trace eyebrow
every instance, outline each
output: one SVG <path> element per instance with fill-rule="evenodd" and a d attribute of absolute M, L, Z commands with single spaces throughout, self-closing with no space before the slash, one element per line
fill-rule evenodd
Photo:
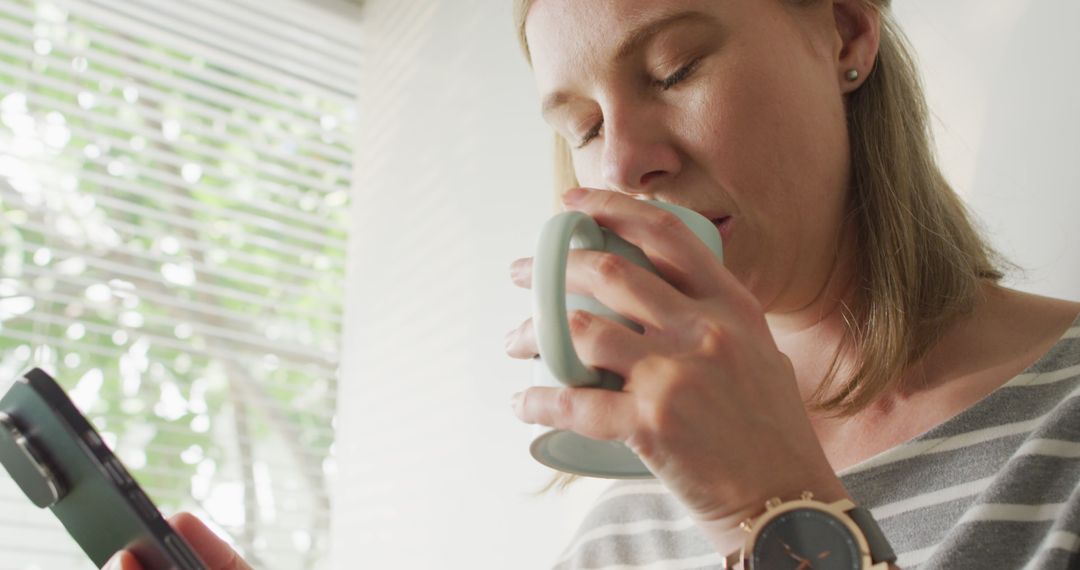
<path fill-rule="evenodd" d="M 615 52 L 614 60 L 619 61 L 627 58 L 641 49 L 643 45 L 661 32 L 668 28 L 690 22 L 711 23 L 716 23 L 715 17 L 696 11 L 683 11 L 661 17 L 632 30 L 620 43 Z M 559 91 L 545 97 L 541 106 L 541 114 L 545 116 L 566 103 L 571 97 L 564 92 Z"/>

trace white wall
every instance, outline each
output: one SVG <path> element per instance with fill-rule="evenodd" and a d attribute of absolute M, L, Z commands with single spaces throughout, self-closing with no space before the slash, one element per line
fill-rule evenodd
<path fill-rule="evenodd" d="M 996 248 L 1025 270 L 1009 280 L 1018 289 L 1080 301 L 1080 43 L 1075 24 L 1080 18 L 1080 3 L 1070 0 L 896 0 L 896 11 L 920 56 L 931 106 L 936 116 L 935 134 L 947 175 L 981 219 Z"/>
<path fill-rule="evenodd" d="M 513 259 L 530 254 L 534 232 L 551 211 L 547 134 L 536 113 L 535 94 L 512 33 L 508 0 L 367 0 L 366 25 L 370 49 L 364 61 L 364 134 L 357 167 L 345 344 L 338 422 L 340 466 L 334 516 L 335 568 L 544 568 L 553 562 L 601 484 L 589 482 L 565 497 L 531 498 L 527 495 L 549 477 L 527 454 L 530 429 L 516 422 L 509 409 L 508 395 L 529 385 L 530 366 L 503 356 L 502 339 L 529 311 L 528 294 L 511 286 L 505 269 Z M 1080 299 L 1080 232 L 1075 230 L 1080 186 L 1078 40 L 1068 27 L 1080 17 L 1080 6 L 1071 0 L 899 0 L 896 7 L 923 59 L 945 168 L 993 234 L 996 245 L 1030 272 L 1021 288 Z"/>
<path fill-rule="evenodd" d="M 552 211 L 548 132 L 540 120 L 528 68 L 514 38 L 509 2 L 502 0 L 373 0 L 367 4 L 365 27 L 370 51 L 365 55 L 360 146 L 353 207 L 355 213 L 350 254 L 347 321 L 338 420 L 339 486 L 333 515 L 336 569 L 428 568 L 525 569 L 550 567 L 580 519 L 582 499 L 596 488 L 585 484 L 568 499 L 528 497 L 550 477 L 527 453 L 532 430 L 515 419 L 509 407 L 509 395 L 530 385 L 531 364 L 504 356 L 503 335 L 529 315 L 529 292 L 512 286 L 507 268 L 515 258 L 531 255 L 535 231 Z"/>

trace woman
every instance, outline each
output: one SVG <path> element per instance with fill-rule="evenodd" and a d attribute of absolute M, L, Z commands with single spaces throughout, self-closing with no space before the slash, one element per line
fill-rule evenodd
<path fill-rule="evenodd" d="M 903 565 L 950 568 L 1065 567 L 1077 563 L 1076 534 L 1080 529 L 1077 453 L 1080 425 L 1073 390 L 1080 382 L 1080 342 L 1075 341 L 1080 305 L 1003 289 L 989 253 L 933 162 L 921 92 L 900 35 L 888 19 L 888 0 L 732 0 L 728 1 L 521 0 L 516 14 L 544 102 L 544 117 L 561 136 L 560 153 L 576 178 L 563 201 L 645 249 L 667 283 L 612 256 L 580 251 L 568 271 L 568 284 L 645 326 L 643 336 L 598 317 L 578 313 L 572 325 L 575 346 L 585 362 L 626 377 L 625 392 L 532 388 L 514 399 L 520 419 L 628 443 L 658 478 L 661 485 L 619 484 L 597 504 L 559 566 L 585 568 L 656 563 L 681 568 L 716 566 L 743 547 L 762 555 L 758 568 L 807 568 L 826 563 L 782 541 L 748 540 L 739 522 L 764 523 L 767 499 L 793 500 L 808 491 L 825 503 L 847 498 L 882 520 L 858 525 L 884 565 L 892 559 L 873 528 L 880 525 Z M 719 266 L 682 226 L 635 198 L 643 197 L 685 205 L 715 220 L 723 237 L 726 267 Z M 537 352 L 530 321 L 510 340 L 509 354 L 524 359 Z M 529 259 L 514 264 L 514 282 L 529 285 Z M 811 549 L 820 526 L 790 530 Z"/>
<path fill-rule="evenodd" d="M 923 99 L 901 37 L 889 19 L 886 0 L 517 0 L 518 27 L 540 91 L 544 117 L 556 131 L 565 207 L 585 212 L 644 250 L 661 272 L 661 279 L 607 255 L 577 250 L 568 265 L 568 284 L 645 326 L 643 335 L 588 313 L 573 315 L 574 346 L 585 363 L 617 372 L 627 380 L 623 391 L 533 388 L 513 397 L 514 410 L 522 420 L 627 443 L 658 478 L 654 485 L 619 482 L 598 502 L 558 566 L 572 568 L 649 565 L 676 568 L 718 567 L 754 554 L 757 568 L 848 568 L 841 551 L 854 540 L 870 547 L 870 561 L 883 567 L 965 568 L 1014 567 L 1066 568 L 1078 561 L 1080 422 L 1074 393 L 1080 384 L 1080 304 L 1019 293 L 997 285 L 1002 273 L 932 160 Z M 714 220 L 724 240 L 725 265 L 719 265 L 686 229 L 638 197 L 686 205 Z M 244 568 L 240 559 L 189 516 L 176 522 L 214 568 Z M 765 501 L 796 505 L 808 492 L 814 505 L 853 502 L 802 526 L 775 518 Z M 538 349 L 528 320 L 507 339 L 510 356 L 530 359 Z M 512 264 L 514 283 L 529 286 L 530 259 Z M 827 546 L 826 530 L 842 523 L 849 533 L 837 546 Z M 742 521 L 752 528 L 782 529 L 748 539 Z"/>

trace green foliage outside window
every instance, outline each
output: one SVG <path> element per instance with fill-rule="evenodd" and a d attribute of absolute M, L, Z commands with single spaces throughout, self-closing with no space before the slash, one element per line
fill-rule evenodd
<path fill-rule="evenodd" d="M 10 377 L 35 364 L 52 369 L 166 513 L 190 509 L 230 532 L 259 568 L 311 567 L 326 556 L 336 383 L 354 116 L 350 98 L 244 75 L 226 63 L 169 48 L 154 29 L 119 31 L 62 4 L 29 0 L 10 0 L 0 14 L 0 372 Z"/>

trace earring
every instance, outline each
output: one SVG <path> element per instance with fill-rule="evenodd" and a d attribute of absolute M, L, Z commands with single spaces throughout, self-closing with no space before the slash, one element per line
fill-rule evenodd
<path fill-rule="evenodd" d="M 858 69 L 849 69 L 846 74 L 846 80 L 853 82 L 858 80 L 860 75 Z"/>

